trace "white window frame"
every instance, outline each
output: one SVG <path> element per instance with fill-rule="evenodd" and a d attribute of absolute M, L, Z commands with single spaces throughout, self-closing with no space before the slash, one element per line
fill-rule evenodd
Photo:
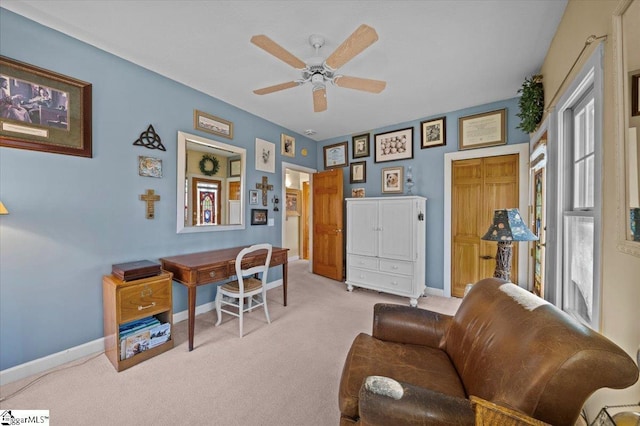
<path fill-rule="evenodd" d="M 560 99 L 555 113 L 557 118 L 558 142 L 555 147 L 557 160 L 554 164 L 555 179 L 549 179 L 547 183 L 554 182 L 558 187 L 556 200 L 549 199 L 550 204 L 556 204 L 549 208 L 550 217 L 555 223 L 556 235 L 554 247 L 548 247 L 547 254 L 549 285 L 555 286 L 553 302 L 561 309 L 565 305 L 563 284 L 563 279 L 570 261 L 565 255 L 565 221 L 567 217 L 592 217 L 594 221 L 594 235 L 592 307 L 592 314 L 590 322 L 572 312 L 567 312 L 595 330 L 600 330 L 601 282 L 601 268 L 602 186 L 603 102 L 603 46 L 601 42 Z M 572 155 L 573 133 L 573 109 L 591 89 L 593 91 L 594 105 L 594 205 L 592 209 L 573 209 L 573 159 Z"/>

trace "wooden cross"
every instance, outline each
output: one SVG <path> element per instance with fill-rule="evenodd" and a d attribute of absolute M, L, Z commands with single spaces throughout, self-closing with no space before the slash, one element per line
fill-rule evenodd
<path fill-rule="evenodd" d="M 145 194 L 139 195 L 139 199 L 146 202 L 146 219 L 154 219 L 154 202 L 159 201 L 161 196 L 155 195 L 155 191 L 151 189 L 147 189 Z"/>
<path fill-rule="evenodd" d="M 262 178 L 262 183 L 257 183 L 256 185 L 256 189 L 262 190 L 262 202 L 263 206 L 267 206 L 267 191 L 269 191 L 273 190 L 273 186 L 272 184 L 268 184 L 268 179 L 265 175 Z"/>

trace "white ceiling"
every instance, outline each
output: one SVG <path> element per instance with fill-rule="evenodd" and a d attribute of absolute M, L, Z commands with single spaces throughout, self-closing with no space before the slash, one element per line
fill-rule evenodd
<path fill-rule="evenodd" d="M 318 140 L 359 133 L 393 124 L 440 115 L 456 110 L 516 96 L 524 78 L 539 71 L 566 4 L 566 0 L 354 1 L 300 1 L 128 0 L 2 0 L 1 6 L 109 52 L 299 133 L 311 128 L 317 132 L 312 138 Z M 304 61 L 315 55 L 307 39 L 312 34 L 322 35 L 326 41 L 320 52 L 325 58 L 362 23 L 376 28 L 380 40 L 338 70 L 340 74 L 387 81 L 386 89 L 378 95 L 329 85 L 327 89 L 328 111 L 313 113 L 311 86 L 305 85 L 263 96 L 252 94 L 254 89 L 299 79 L 298 71 L 250 43 L 251 35 L 264 34 Z"/>

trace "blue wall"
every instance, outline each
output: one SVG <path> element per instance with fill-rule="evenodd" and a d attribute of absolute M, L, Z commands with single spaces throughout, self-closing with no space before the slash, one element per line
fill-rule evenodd
<path fill-rule="evenodd" d="M 295 136 L 298 155 L 285 161 L 311 168 L 316 168 L 316 142 L 272 123 L 8 11 L 0 8 L 0 53 L 5 56 L 93 83 L 93 159 L 0 147 L 0 198 L 11 213 L 0 219 L 0 370 L 101 338 L 103 334 L 101 276 L 110 272 L 112 264 L 141 259 L 155 260 L 164 256 L 266 241 L 281 245 L 281 218 L 276 215 L 274 227 L 247 225 L 246 230 L 195 234 L 176 234 L 176 165 L 177 131 L 183 131 L 216 139 L 247 149 L 247 184 L 252 187 L 265 174 L 278 192 L 282 186 L 279 147 L 282 132 Z M 193 130 L 193 109 L 198 109 L 234 122 L 234 137 L 231 141 Z M 276 174 L 256 172 L 253 165 L 256 137 L 277 143 Z M 163 179 L 140 177 L 137 170 L 137 155 L 147 155 L 163 159 Z M 152 150 L 132 144 L 149 125 L 153 125 L 168 151 Z M 153 189 L 162 198 L 155 206 L 155 220 L 145 219 L 145 204 L 137 198 L 147 189 Z M 186 310 L 186 288 L 174 283 L 174 312 Z M 215 293 L 214 285 L 198 289 L 198 304 L 211 301 Z M 298 153 L 306 147 L 310 154 L 304 158 Z M 274 269 L 272 279 L 279 279 L 280 270 Z M 248 211 L 244 222 L 250 224 Z"/>
<path fill-rule="evenodd" d="M 281 132 L 295 136 L 297 152 L 306 147 L 310 155 L 283 159 L 306 167 L 323 170 L 323 146 L 341 141 L 349 141 L 348 161 L 367 161 L 367 184 L 349 185 L 349 167 L 344 168 L 345 194 L 349 196 L 352 187 L 365 187 L 367 196 L 381 196 L 380 175 L 382 167 L 413 165 L 416 193 L 427 197 L 427 285 L 443 289 L 443 183 L 444 153 L 457 150 L 457 117 L 507 107 L 508 144 L 526 142 L 529 136 L 517 130 L 517 99 L 447 113 L 447 146 L 420 150 L 420 119 L 371 131 L 371 139 L 377 133 L 414 126 L 414 159 L 375 164 L 371 144 L 372 157 L 352 160 L 351 135 L 318 143 L 258 117 L 0 8 L 0 54 L 57 72 L 93 83 L 93 159 L 0 147 L 0 198 L 11 213 L 0 221 L 0 370 L 64 350 L 102 337 L 102 309 L 101 276 L 110 273 L 111 264 L 140 259 L 154 260 L 164 256 L 266 241 L 279 245 L 281 237 L 280 216 L 275 216 L 275 227 L 247 225 L 247 230 L 198 234 L 175 234 L 176 131 L 200 134 L 193 127 L 193 110 L 198 109 L 234 122 L 234 139 L 221 141 L 247 148 L 247 182 L 250 187 L 266 174 L 278 193 L 282 186 L 279 148 L 275 174 L 255 172 L 253 162 L 256 137 L 279 144 Z M 148 155 L 163 159 L 163 179 L 138 177 L 137 155 Z M 168 151 L 150 150 L 131 144 L 151 123 Z M 145 220 L 144 204 L 137 197 L 147 189 L 154 189 L 162 198 L 155 206 L 155 220 Z M 174 283 L 174 312 L 186 310 L 186 289 Z M 198 304 L 210 302 L 216 294 L 213 285 L 198 289 Z M 272 279 L 278 279 L 280 271 L 274 270 Z"/>
<path fill-rule="evenodd" d="M 458 150 L 458 118 L 471 115 L 506 108 L 507 144 L 528 143 L 529 135 L 516 128 L 521 120 L 515 115 L 518 111 L 518 97 L 506 100 L 433 116 L 376 129 L 370 131 L 370 157 L 353 159 L 351 135 L 331 139 L 322 142 L 317 148 L 318 170 L 323 170 L 323 147 L 340 142 L 348 141 L 348 162 L 366 161 L 366 184 L 350 184 L 350 167 L 344 167 L 345 196 L 350 197 L 352 188 L 365 188 L 366 197 L 389 196 L 381 193 L 381 175 L 383 167 L 404 166 L 405 173 L 408 166 L 412 166 L 415 185 L 411 193 L 427 197 L 426 228 L 426 283 L 428 287 L 443 289 L 444 244 L 444 154 Z M 413 127 L 413 159 L 409 160 L 375 163 L 374 134 Z M 421 149 L 421 121 L 441 117 L 446 116 L 446 146 Z M 359 135 L 367 131 L 353 134 Z"/>

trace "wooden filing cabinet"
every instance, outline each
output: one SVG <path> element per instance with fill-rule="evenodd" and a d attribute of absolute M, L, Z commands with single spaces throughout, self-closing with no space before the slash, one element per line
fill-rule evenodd
<path fill-rule="evenodd" d="M 130 281 L 123 281 L 112 275 L 103 276 L 103 295 L 105 354 L 118 372 L 126 369 L 154 356 L 173 348 L 172 297 L 172 273 L 164 271 L 156 276 Z M 160 322 L 169 324 L 171 336 L 166 342 L 126 359 L 121 359 L 119 336 L 119 328 L 121 324 L 151 316 L 156 317 Z"/>

